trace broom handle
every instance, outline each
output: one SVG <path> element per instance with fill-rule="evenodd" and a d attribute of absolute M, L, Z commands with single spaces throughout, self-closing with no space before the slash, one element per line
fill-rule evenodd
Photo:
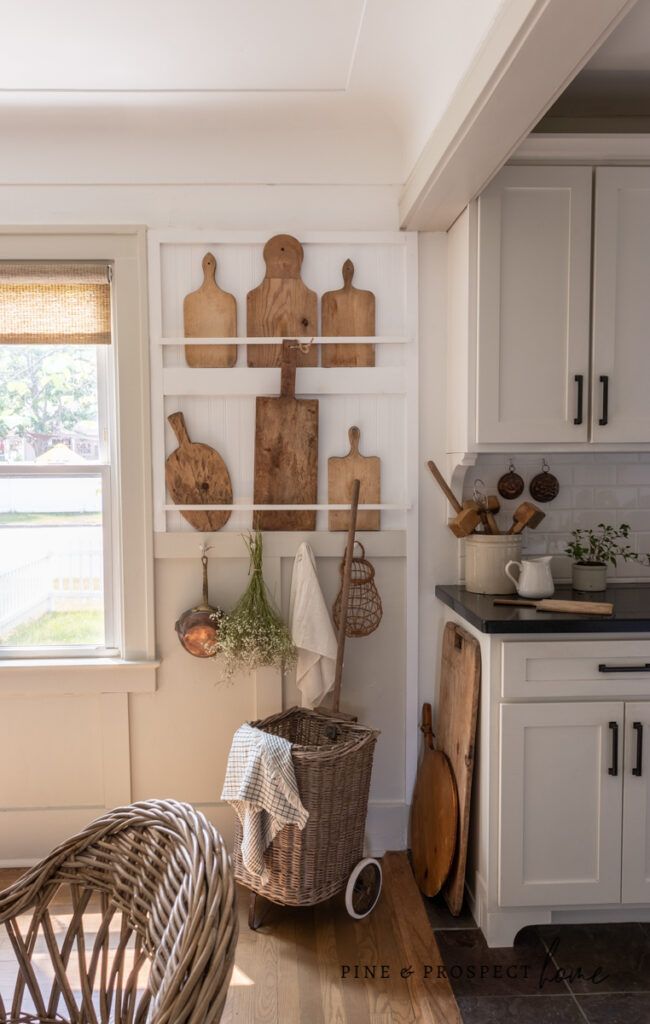
<path fill-rule="evenodd" d="M 340 697 L 346 633 L 353 551 L 354 547 L 360 488 L 360 481 L 356 478 L 353 482 L 349 525 L 344 563 L 344 569 L 341 594 L 341 602 L 337 649 L 337 654 L 332 706 L 334 711 L 339 711 Z"/>

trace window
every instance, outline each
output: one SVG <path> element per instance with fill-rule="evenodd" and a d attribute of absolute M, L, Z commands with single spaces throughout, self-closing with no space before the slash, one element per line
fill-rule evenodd
<path fill-rule="evenodd" d="M 113 496 L 116 490 L 114 448 L 114 371 L 111 320 L 110 264 L 0 261 L 0 654 L 5 657 L 50 656 L 58 654 L 111 655 L 121 650 L 118 576 L 112 526 Z"/>

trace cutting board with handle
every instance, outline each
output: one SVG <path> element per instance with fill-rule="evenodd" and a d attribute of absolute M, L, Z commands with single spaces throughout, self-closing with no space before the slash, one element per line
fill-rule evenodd
<path fill-rule="evenodd" d="M 355 288 L 352 284 L 355 264 L 348 258 L 343 264 L 342 273 L 344 284 L 343 288 L 324 293 L 321 302 L 321 331 L 323 337 L 375 336 L 375 297 L 372 292 Z M 331 345 L 323 345 L 322 363 L 324 367 L 369 367 L 375 365 L 375 345 L 365 344 L 351 344 Z"/>
<path fill-rule="evenodd" d="M 376 456 L 364 456 L 359 452 L 360 432 L 358 427 L 352 426 L 349 430 L 350 452 L 344 457 L 330 457 L 328 461 L 328 504 L 344 504 L 348 502 L 353 480 L 358 479 L 361 485 L 360 504 L 380 504 L 380 459 Z M 359 510 L 357 518 L 357 530 L 380 530 L 380 510 Z M 329 511 L 329 531 L 344 531 L 349 529 L 350 515 L 349 511 Z"/>
<path fill-rule="evenodd" d="M 202 264 L 204 279 L 200 287 L 185 297 L 183 305 L 184 332 L 185 338 L 237 337 L 237 315 L 236 300 L 233 295 L 221 289 L 216 282 L 216 260 L 213 254 L 208 251 L 203 258 Z M 188 365 L 192 367 L 214 367 L 221 368 L 234 366 L 237 360 L 237 345 L 185 345 L 185 355 Z"/>
<path fill-rule="evenodd" d="M 254 504 L 315 504 L 317 500 L 319 403 L 317 399 L 296 399 L 295 392 L 297 342 L 284 340 L 282 347 L 281 389 L 279 398 L 257 397 L 256 404 L 254 486 Z M 316 529 L 316 512 L 312 510 L 267 511 L 261 510 L 254 513 L 253 526 L 262 530 L 294 530 L 309 531 Z"/>
<path fill-rule="evenodd" d="M 455 778 L 458 796 L 458 840 L 454 860 L 443 891 L 444 897 L 452 914 L 458 916 L 462 908 L 467 855 L 471 794 L 475 755 L 475 741 L 480 685 L 481 664 L 480 647 L 477 640 L 455 623 L 449 621 L 444 628 L 440 683 L 438 697 L 436 723 L 436 739 L 438 748 L 448 756 Z"/>
<path fill-rule="evenodd" d="M 178 440 L 178 448 L 167 457 L 165 468 L 167 488 L 174 503 L 179 505 L 210 504 L 232 504 L 233 497 L 230 477 L 226 466 L 220 454 L 208 445 L 190 441 L 182 412 L 175 412 L 167 418 Z M 221 529 L 230 518 L 231 512 L 227 511 L 182 511 L 181 515 L 197 530 L 209 532 Z"/>
<path fill-rule="evenodd" d="M 247 295 L 247 337 L 312 337 L 317 335 L 317 295 L 305 285 L 300 276 L 304 253 L 303 248 L 299 241 L 290 235 L 277 235 L 270 239 L 264 247 L 263 256 L 266 266 L 265 279 Z M 273 367 L 281 365 L 281 345 L 249 345 L 247 349 L 248 367 Z M 311 345 L 307 352 L 297 353 L 296 366 L 318 366 L 318 346 Z"/>
<path fill-rule="evenodd" d="M 426 702 L 423 706 L 421 729 L 424 735 L 424 749 L 418 771 L 411 809 L 410 838 L 413 874 L 420 889 L 426 896 L 434 896 L 439 892 L 447 877 L 453 860 L 456 846 L 458 819 L 458 801 L 455 781 L 448 757 L 440 749 L 434 749 L 432 726 L 431 705 Z"/>

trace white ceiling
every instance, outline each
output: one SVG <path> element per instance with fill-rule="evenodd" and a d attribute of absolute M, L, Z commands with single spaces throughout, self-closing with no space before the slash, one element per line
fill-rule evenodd
<path fill-rule="evenodd" d="M 0 0 L 0 136 L 3 141 L 0 181 L 35 182 L 172 181 L 402 183 L 506 0 L 89 0 Z"/>
<path fill-rule="evenodd" d="M 586 67 L 587 71 L 616 71 L 625 72 L 650 71 L 650 0 L 638 0 L 635 5 L 588 63 Z"/>
<path fill-rule="evenodd" d="M 344 90 L 348 83 L 365 4 L 363 0 L 263 0 L 94 0 L 28 0 L 2 0 L 3 13 L 0 40 L 0 88 L 6 90 L 171 90 L 247 91 L 252 90 Z"/>

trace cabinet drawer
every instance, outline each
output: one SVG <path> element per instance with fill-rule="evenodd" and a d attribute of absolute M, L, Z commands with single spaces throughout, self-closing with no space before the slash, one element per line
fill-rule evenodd
<path fill-rule="evenodd" d="M 632 696 L 650 697 L 650 641 L 626 640 L 601 641 L 503 642 L 501 696 L 508 700 L 575 698 L 604 698 Z"/>

